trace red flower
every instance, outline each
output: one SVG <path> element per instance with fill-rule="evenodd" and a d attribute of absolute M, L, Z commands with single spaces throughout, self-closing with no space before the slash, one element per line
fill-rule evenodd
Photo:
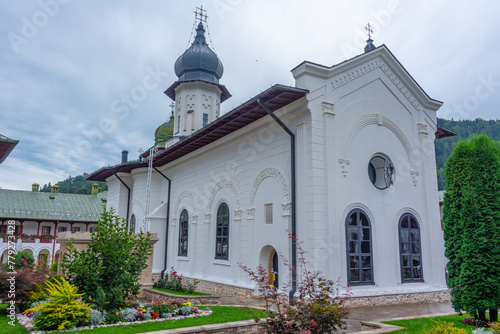
<path fill-rule="evenodd" d="M 178 277 L 179 280 L 182 280 L 182 277 Z"/>
<path fill-rule="evenodd" d="M 175 271 L 171 274 L 176 275 L 178 273 Z"/>

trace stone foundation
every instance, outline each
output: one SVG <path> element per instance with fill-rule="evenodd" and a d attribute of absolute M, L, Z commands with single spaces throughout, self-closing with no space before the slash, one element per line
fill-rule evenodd
<path fill-rule="evenodd" d="M 451 296 L 449 290 L 441 290 L 443 291 L 410 293 L 406 294 L 396 294 L 375 296 L 357 297 L 350 297 L 346 304 L 347 307 L 364 307 L 371 306 L 394 305 L 407 304 L 430 303 L 442 303 L 451 301 Z"/>
<path fill-rule="evenodd" d="M 225 295 L 237 297 L 250 298 L 254 296 L 254 290 L 252 289 L 239 287 L 225 284 L 207 281 L 199 280 L 199 282 L 196 291 L 198 292 L 211 294 L 216 295 Z M 190 283 L 194 281 L 194 279 L 186 277 L 183 277 L 186 281 Z"/>
<path fill-rule="evenodd" d="M 182 303 L 191 302 L 194 306 L 205 305 L 221 305 L 220 296 L 215 295 L 197 296 L 186 296 L 176 295 L 165 292 L 152 289 L 148 288 L 143 288 L 144 298 L 150 301 L 158 301 L 167 302 L 173 300 L 181 301 Z"/>

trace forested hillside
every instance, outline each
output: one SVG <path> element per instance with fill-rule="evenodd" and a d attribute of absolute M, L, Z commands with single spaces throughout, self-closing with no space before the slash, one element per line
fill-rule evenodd
<path fill-rule="evenodd" d="M 439 190 L 444 190 L 446 184 L 444 174 L 444 167 L 447 160 L 459 140 L 467 139 L 473 136 L 481 134 L 483 132 L 495 141 L 500 141 L 500 120 L 488 120 L 488 121 L 481 119 L 456 121 L 452 120 L 440 119 L 438 117 L 438 125 L 442 126 L 459 134 L 458 136 L 450 137 L 436 140 L 435 144 L 436 152 L 436 161 L 438 177 L 438 184 Z"/>
<path fill-rule="evenodd" d="M 60 187 L 59 192 L 62 193 L 87 194 L 91 194 L 92 185 L 96 182 L 85 180 L 85 178 L 90 174 L 84 173 L 83 175 L 75 176 L 76 177 L 69 176 L 66 180 L 57 182 L 56 185 Z M 52 186 L 50 183 L 43 186 L 40 191 L 43 192 L 50 192 Z M 107 191 L 107 186 L 105 182 L 97 182 L 102 191 Z"/>

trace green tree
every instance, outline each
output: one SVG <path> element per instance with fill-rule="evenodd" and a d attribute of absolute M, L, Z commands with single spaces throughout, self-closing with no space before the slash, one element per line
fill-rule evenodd
<path fill-rule="evenodd" d="M 86 250 L 78 251 L 71 241 L 68 247 L 68 251 L 63 255 L 62 265 L 65 275 L 71 283 L 77 286 L 84 295 L 85 300 L 101 310 L 114 310 L 124 306 L 126 300 L 137 295 L 141 286 L 139 279 L 140 274 L 147 266 L 148 256 L 151 252 L 153 246 L 149 243 L 150 232 L 136 234 L 127 231 L 126 220 L 115 215 L 115 211 L 111 209 L 110 211 L 104 211 L 88 246 Z"/>
<path fill-rule="evenodd" d="M 448 267 L 448 282 L 452 292 L 452 303 L 456 309 L 463 309 L 476 318 L 485 320 L 485 310 L 490 309 L 490 321 L 496 321 L 500 302 L 500 277 L 497 266 L 500 261 L 500 147 L 499 143 L 492 141 L 487 135 L 483 134 L 469 140 L 460 142 L 451 155 L 447 163 L 445 172 L 447 185 L 444 201 L 443 219 L 446 254 L 449 260 Z"/>

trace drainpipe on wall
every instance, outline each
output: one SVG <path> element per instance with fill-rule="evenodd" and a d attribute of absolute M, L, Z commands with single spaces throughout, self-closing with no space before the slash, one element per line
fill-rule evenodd
<path fill-rule="evenodd" d="M 168 200 L 167 208 L 166 221 L 166 230 L 165 241 L 164 262 L 164 267 L 162 271 L 161 272 L 161 279 L 165 278 L 164 277 L 164 274 L 167 268 L 167 261 L 168 247 L 169 227 L 170 204 L 171 188 L 171 180 L 167 177 L 155 167 L 153 166 L 154 169 L 162 176 L 167 180 L 168 180 L 168 196 L 167 194 Z"/>
<path fill-rule="evenodd" d="M 127 208 L 127 212 L 126 221 L 127 221 L 126 225 L 127 231 L 129 227 L 129 217 L 130 203 L 130 199 L 131 191 L 130 189 L 124 182 L 115 172 L 112 168 L 110 169 L 114 176 L 127 188 L 128 192 Z"/>
<path fill-rule="evenodd" d="M 291 237 L 292 249 L 292 257 L 291 261 L 292 267 L 292 286 L 289 292 L 289 303 L 292 307 L 294 304 L 293 297 L 296 291 L 297 284 L 296 267 L 297 269 L 296 261 L 297 263 L 296 254 L 296 198 L 295 179 L 296 181 L 295 160 L 295 136 L 293 132 L 272 112 L 261 102 L 260 98 L 258 98 L 257 103 L 289 134 L 290 138 L 291 160 L 291 229 L 292 239 Z"/>

